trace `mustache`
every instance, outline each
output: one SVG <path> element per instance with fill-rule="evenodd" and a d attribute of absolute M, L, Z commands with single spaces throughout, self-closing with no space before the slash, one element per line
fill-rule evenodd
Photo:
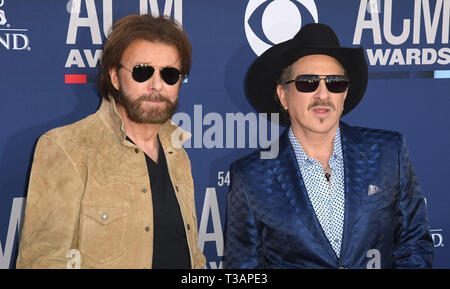
<path fill-rule="evenodd" d="M 308 106 L 308 110 L 310 110 L 318 106 L 325 107 L 329 107 L 333 110 L 336 110 L 336 108 L 334 104 L 328 101 L 320 100 L 316 100 Z"/>
<path fill-rule="evenodd" d="M 137 100 L 138 102 L 143 101 L 156 101 L 167 102 L 172 103 L 168 98 L 158 93 L 159 94 L 144 95 L 138 98 Z"/>
<path fill-rule="evenodd" d="M 143 95 L 137 99 L 138 102 L 143 101 L 156 101 L 167 102 L 172 103 L 168 98 L 158 93 L 158 94 Z"/>

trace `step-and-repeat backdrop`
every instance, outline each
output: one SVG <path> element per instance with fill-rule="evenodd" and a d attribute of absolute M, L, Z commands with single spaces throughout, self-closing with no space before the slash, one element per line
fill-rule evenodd
<path fill-rule="evenodd" d="M 302 25 L 313 22 L 325 23 L 333 27 L 344 46 L 363 46 L 369 66 L 369 83 L 365 96 L 359 106 L 343 118 L 348 124 L 401 131 L 406 138 L 413 162 L 427 201 L 436 254 L 434 268 L 450 268 L 450 249 L 446 247 L 450 228 L 450 116 L 450 50 L 449 46 L 450 0 L 266 0 L 45 0 L 39 1 L 17 0 L 0 0 L 0 268 L 15 268 L 32 157 L 38 136 L 50 129 L 77 121 L 96 111 L 101 101 L 95 84 L 105 36 L 112 23 L 124 15 L 149 13 L 169 15 L 183 25 L 193 46 L 193 64 L 190 76 L 182 86 L 179 98 L 180 107 L 173 119 L 193 134 L 192 139 L 184 144 L 192 162 L 199 230 L 199 246 L 207 257 L 207 268 L 222 268 L 226 203 L 230 179 L 229 166 L 233 161 L 274 140 L 285 128 L 268 123 L 264 116 L 257 113 L 249 103 L 244 90 L 244 80 L 247 69 L 254 59 L 272 45 L 293 37 Z"/>

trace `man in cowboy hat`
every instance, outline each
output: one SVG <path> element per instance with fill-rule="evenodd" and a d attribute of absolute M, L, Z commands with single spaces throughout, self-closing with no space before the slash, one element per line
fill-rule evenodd
<path fill-rule="evenodd" d="M 294 38 L 270 48 L 253 63 L 248 72 L 246 82 L 249 98 L 258 111 L 266 113 L 281 113 L 280 122 L 290 127 L 279 138 L 279 154 L 272 159 L 262 159 L 257 151 L 232 164 L 226 233 L 225 268 L 430 268 L 434 253 L 425 200 L 412 166 L 404 138 L 396 132 L 348 126 L 339 118 L 353 109 L 360 101 L 365 91 L 368 77 L 367 66 L 362 48 L 342 48 L 333 30 L 325 24 L 308 24 L 303 27 Z"/>

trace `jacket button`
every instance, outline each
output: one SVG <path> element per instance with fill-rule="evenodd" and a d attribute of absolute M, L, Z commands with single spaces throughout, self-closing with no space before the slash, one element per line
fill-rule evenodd
<path fill-rule="evenodd" d="M 360 156 L 361 158 L 365 158 L 366 155 L 363 153 L 361 153 Z"/>
<path fill-rule="evenodd" d="M 135 148 L 135 153 L 139 153 L 139 149 L 137 148 Z"/>
<path fill-rule="evenodd" d="M 190 224 L 187 224 L 187 229 L 190 230 Z"/>
<path fill-rule="evenodd" d="M 343 266 L 339 266 L 338 269 L 347 269 Z"/>
<path fill-rule="evenodd" d="M 178 192 L 179 188 L 178 190 L 178 186 L 175 186 L 176 191 Z"/>
<path fill-rule="evenodd" d="M 147 192 L 146 188 L 143 188 L 142 191 L 142 193 L 146 193 Z"/>
<path fill-rule="evenodd" d="M 148 225 L 146 228 L 145 226 L 145 231 L 148 232 L 150 231 L 150 227 Z"/>
<path fill-rule="evenodd" d="M 105 214 L 103 216 L 102 214 L 102 219 L 105 220 L 109 217 Z"/>

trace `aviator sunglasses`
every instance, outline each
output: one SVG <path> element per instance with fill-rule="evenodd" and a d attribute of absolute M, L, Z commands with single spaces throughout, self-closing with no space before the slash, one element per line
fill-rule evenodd
<path fill-rule="evenodd" d="M 302 92 L 314 92 L 318 87 L 321 79 L 323 79 L 329 92 L 336 93 L 341 93 L 345 91 L 349 85 L 349 80 L 345 76 L 341 75 L 326 75 L 325 77 L 321 77 L 318 75 L 298 75 L 294 80 L 290 80 L 284 83 L 287 84 L 294 82 L 296 87 L 297 91 Z"/>
<path fill-rule="evenodd" d="M 155 71 L 155 67 L 145 64 L 140 64 L 135 66 L 132 70 L 130 70 L 122 65 L 119 65 L 126 70 L 132 73 L 133 79 L 137 82 L 144 82 L 151 78 Z M 171 85 L 176 84 L 181 76 L 181 72 L 177 69 L 172 67 L 165 67 L 159 70 L 161 77 L 166 84 Z"/>

